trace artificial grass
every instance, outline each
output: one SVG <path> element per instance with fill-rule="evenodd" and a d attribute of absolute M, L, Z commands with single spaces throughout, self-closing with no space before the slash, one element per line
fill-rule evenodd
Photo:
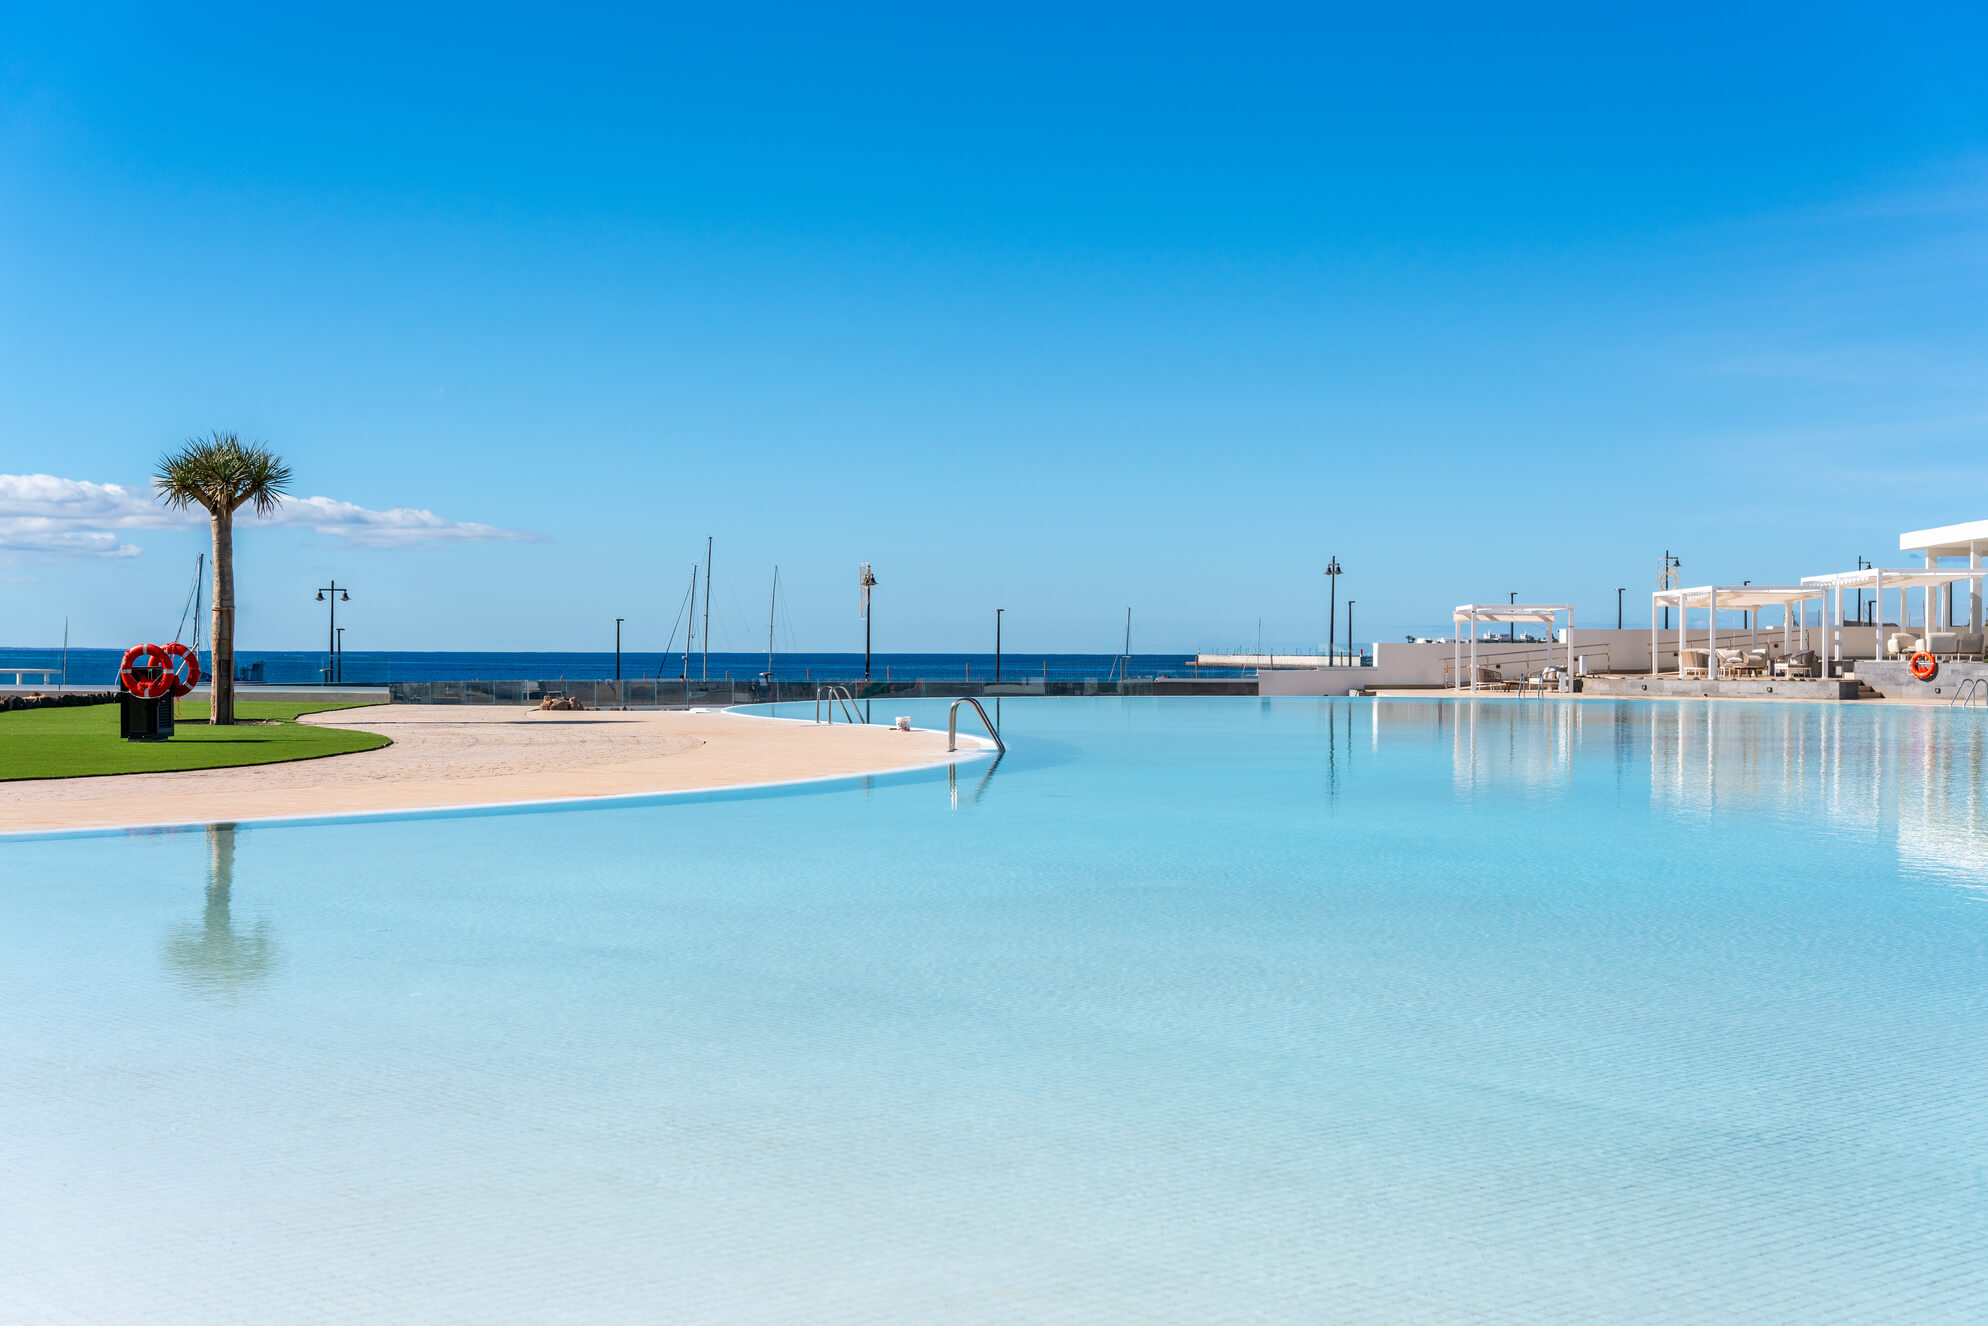
<path fill-rule="evenodd" d="M 159 742 L 126 741 L 119 737 L 119 705 L 113 704 L 0 712 L 0 781 L 217 768 L 291 761 L 375 749 L 391 743 L 381 734 L 299 724 L 295 721 L 301 714 L 358 707 L 349 703 L 236 702 L 238 725 L 219 727 L 206 725 L 207 706 L 204 702 L 179 704 L 174 738 Z"/>

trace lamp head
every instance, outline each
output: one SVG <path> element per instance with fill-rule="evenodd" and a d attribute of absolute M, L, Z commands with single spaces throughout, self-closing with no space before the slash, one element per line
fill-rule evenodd
<path fill-rule="evenodd" d="M 349 591 L 341 591 L 341 600 L 344 601 L 349 602 Z"/>
<path fill-rule="evenodd" d="M 316 595 L 316 601 L 320 602 L 324 601 L 324 594 L 322 590 L 319 590 Z"/>

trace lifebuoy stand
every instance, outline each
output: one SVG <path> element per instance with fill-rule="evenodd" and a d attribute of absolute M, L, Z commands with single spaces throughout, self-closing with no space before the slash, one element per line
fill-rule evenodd
<path fill-rule="evenodd" d="M 158 741 L 170 739 L 174 735 L 173 698 L 169 693 L 161 696 L 143 696 L 135 694 L 128 688 L 120 688 L 120 737 L 134 741 Z M 148 680 L 142 674 L 159 669 L 135 668 L 141 682 Z"/>

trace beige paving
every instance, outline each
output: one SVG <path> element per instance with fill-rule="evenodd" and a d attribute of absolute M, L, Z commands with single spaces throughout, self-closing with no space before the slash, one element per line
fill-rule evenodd
<path fill-rule="evenodd" d="M 125 827 L 510 804 L 724 788 L 892 771 L 947 760 L 943 732 L 898 732 L 884 725 L 820 725 L 717 712 L 545 712 L 526 709 L 443 706 L 383 706 L 308 716 L 306 722 L 384 733 L 394 742 L 381 750 L 244 768 L 0 783 L 0 833 Z M 976 753 L 983 743 L 961 735 L 962 757 Z"/>

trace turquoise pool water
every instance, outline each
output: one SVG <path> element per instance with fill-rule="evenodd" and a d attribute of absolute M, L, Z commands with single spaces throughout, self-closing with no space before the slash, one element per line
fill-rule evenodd
<path fill-rule="evenodd" d="M 0 1320 L 55 1322 L 1706 1322 L 1978 1322 L 1988 1318 L 1988 715 L 1850 705 L 1186 700 L 1005 701 L 1006 759 L 864 783 L 588 809 L 0 841 Z M 944 706 L 891 702 L 938 726 Z"/>

